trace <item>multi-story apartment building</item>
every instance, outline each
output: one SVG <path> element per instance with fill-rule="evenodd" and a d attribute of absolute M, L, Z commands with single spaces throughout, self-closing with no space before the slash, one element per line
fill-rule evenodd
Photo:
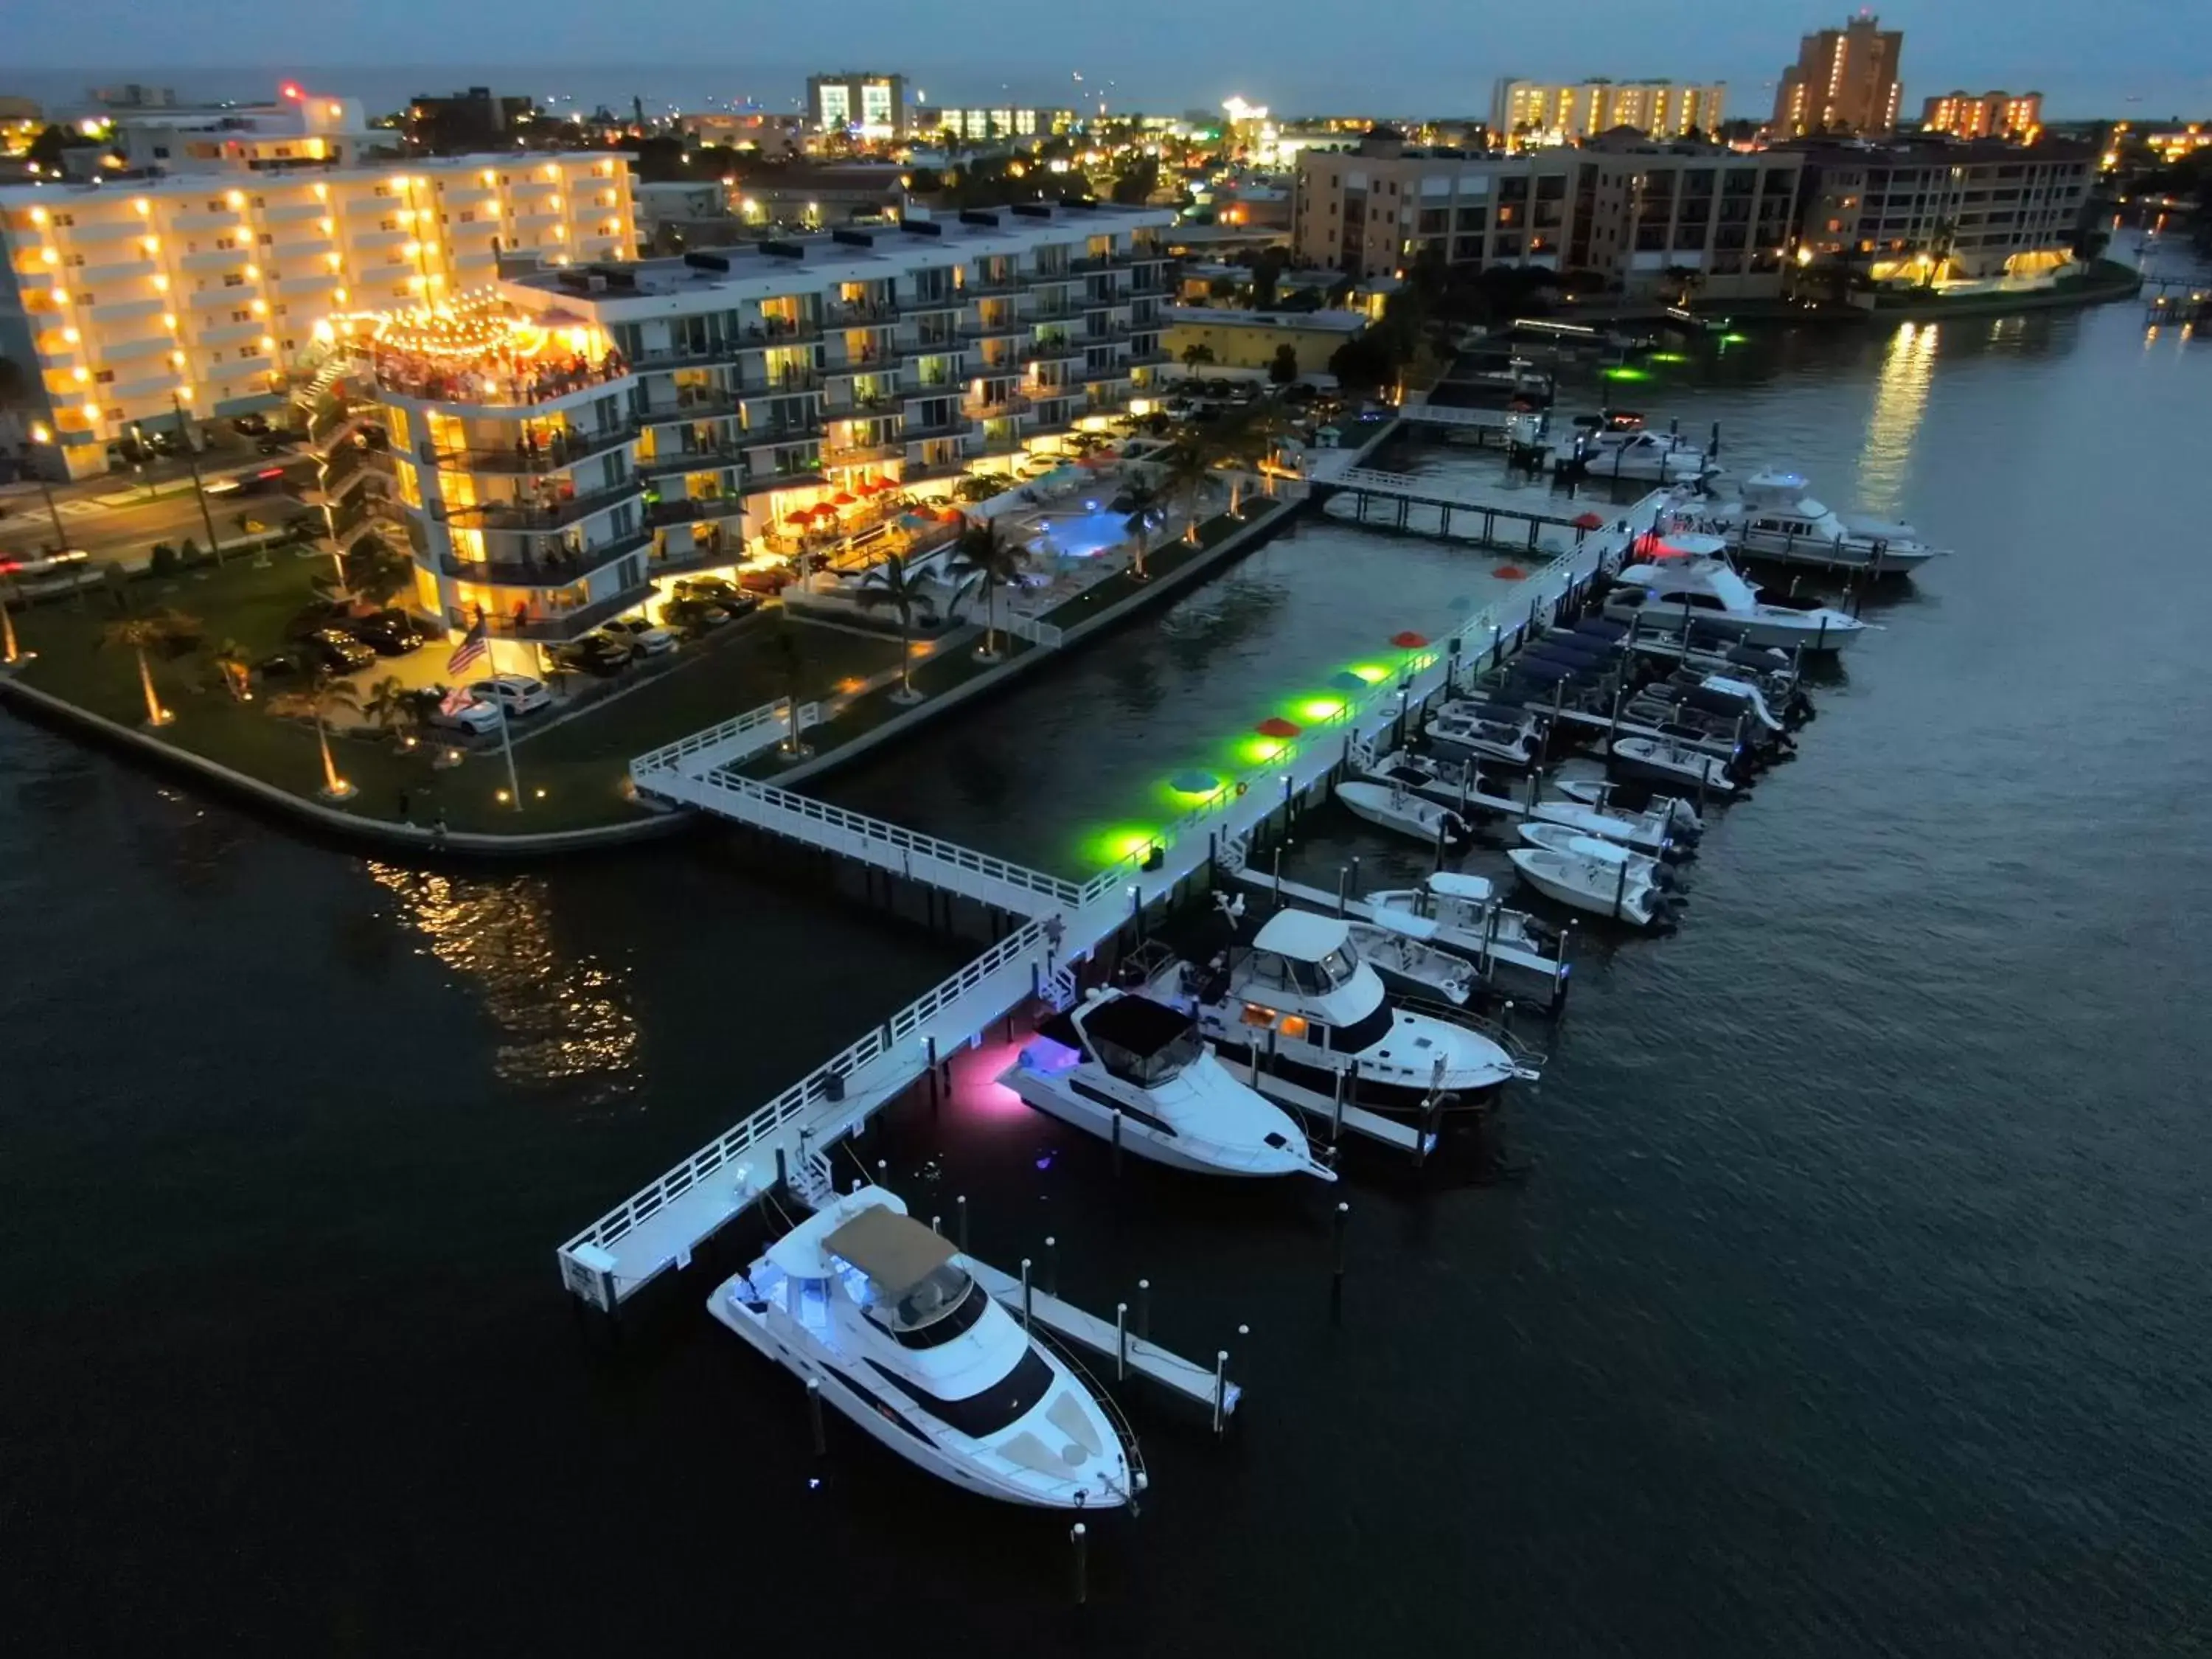
<path fill-rule="evenodd" d="M 948 133 L 957 141 L 980 143 L 1020 137 L 1063 134 L 1073 129 L 1079 118 L 1073 110 L 1021 106 L 921 108 L 915 112 L 912 131 L 918 137 L 927 139 Z"/>
<path fill-rule="evenodd" d="M 1547 83 L 1503 76 L 1494 85 L 1488 131 L 1509 149 L 1575 143 L 1623 125 L 1659 137 L 1678 137 L 1696 131 L 1710 134 L 1723 118 L 1726 83 L 1693 84 L 1660 79 L 1620 82 L 1599 77 L 1572 83 Z"/>
<path fill-rule="evenodd" d="M 1842 28 L 1824 30 L 1802 37 L 1798 61 L 1784 69 L 1778 86 L 1771 121 L 1772 134 L 1778 140 L 1817 133 L 1877 136 L 1894 131 L 1900 105 L 1899 72 L 1903 32 L 1881 29 L 1872 10 L 1862 9 Z"/>
<path fill-rule="evenodd" d="M 1352 154 L 1306 152 L 1298 155 L 1292 246 L 1295 257 L 1357 276 L 1404 270 L 1423 257 L 1468 265 L 1504 264 L 1597 273 L 1632 292 L 1663 287 L 1670 266 L 1696 270 L 1713 297 L 1759 297 L 1779 293 L 1802 158 L 1786 150 L 1742 155 L 1712 145 L 1603 138 L 1581 148 L 1543 149 L 1516 156 L 1413 150 L 1388 130 L 1377 130 Z"/>
<path fill-rule="evenodd" d="M 628 264 L 549 270 L 507 280 L 437 316 L 386 319 L 348 329 L 362 406 L 328 376 L 310 428 L 329 462 L 324 489 L 342 543 L 367 531 L 388 471 L 395 517 L 418 564 L 418 601 L 459 629 L 481 616 L 496 635 L 546 642 L 571 638 L 649 599 L 656 580 L 723 568 L 772 546 L 793 522 L 963 471 L 969 462 L 1127 408 L 1163 369 L 1164 255 L 1158 241 L 1171 210 L 1025 205 Z M 366 420 L 382 424 L 389 447 L 363 452 L 345 441 Z"/>
<path fill-rule="evenodd" d="M 287 82 L 276 103 L 204 106 L 173 106 L 110 112 L 106 141 L 126 170 L 155 169 L 167 173 L 225 172 L 304 162 L 358 167 L 381 155 L 397 154 L 401 145 L 398 133 L 370 128 L 360 100 L 310 94 L 297 83 Z"/>
<path fill-rule="evenodd" d="M 2016 95 L 1999 89 L 1978 94 L 1957 90 L 1924 100 L 1920 127 L 1923 133 L 1940 133 L 1965 141 L 1989 137 L 2032 142 L 2042 128 L 2042 94 L 2037 91 Z"/>
<path fill-rule="evenodd" d="M 58 434 L 47 459 L 78 477 L 106 468 L 106 446 L 143 421 L 240 415 L 274 403 L 285 373 L 311 349 L 316 324 L 334 314 L 443 301 L 494 279 L 502 258 L 533 258 L 549 264 L 628 258 L 635 249 L 634 210 L 626 157 L 583 153 L 552 156 L 489 155 L 414 161 L 373 169 L 283 166 L 112 180 L 93 185 L 41 185 L 0 188 L 0 349 L 29 367 L 39 417 Z"/>
<path fill-rule="evenodd" d="M 909 111 L 905 76 L 845 71 L 808 77 L 805 109 L 809 121 L 823 132 L 847 131 L 868 141 L 888 140 L 908 136 Z"/>
<path fill-rule="evenodd" d="M 1808 258 L 1850 258 L 1879 281 L 1905 276 L 1932 283 L 1989 281 L 2001 276 L 2041 277 L 2067 263 L 2097 167 L 2094 146 L 2046 141 L 2026 147 L 1986 140 L 1973 143 L 1922 142 L 1881 145 L 1808 142 L 1790 147 L 1805 161 L 1798 242 Z"/>

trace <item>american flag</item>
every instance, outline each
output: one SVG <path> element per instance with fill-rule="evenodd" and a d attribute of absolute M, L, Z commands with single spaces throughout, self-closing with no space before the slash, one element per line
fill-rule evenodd
<path fill-rule="evenodd" d="M 486 620 L 480 611 L 477 618 L 449 656 L 446 666 L 448 676 L 459 676 L 488 654 Z"/>

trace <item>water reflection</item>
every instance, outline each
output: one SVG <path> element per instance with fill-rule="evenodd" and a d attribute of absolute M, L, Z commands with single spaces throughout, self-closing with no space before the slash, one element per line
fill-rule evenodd
<path fill-rule="evenodd" d="M 432 953 L 450 969 L 479 982 L 487 1010 L 499 1030 L 494 1068 L 501 1080 L 528 1085 L 581 1085 L 584 1102 L 596 1106 L 626 1097 L 638 1086 L 632 1072 L 641 1038 L 619 975 L 587 957 L 561 950 L 554 939 L 546 884 L 538 878 L 476 879 L 370 862 L 366 866 L 373 879 L 399 899 L 403 917 L 428 940 Z"/>
<path fill-rule="evenodd" d="M 1900 513 L 1909 460 L 1923 415 L 1934 374 L 1938 326 L 1904 322 L 1892 337 L 1882 362 L 1859 466 L 1857 499 L 1867 509 L 1895 514 Z"/>

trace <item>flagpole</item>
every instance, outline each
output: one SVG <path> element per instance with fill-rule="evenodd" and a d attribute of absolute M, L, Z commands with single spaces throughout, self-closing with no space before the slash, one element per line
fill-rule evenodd
<path fill-rule="evenodd" d="M 504 696 L 495 694 L 499 673 L 489 629 L 488 626 L 483 641 L 486 661 L 495 691 L 492 700 L 499 714 L 502 746 L 509 781 L 510 793 L 515 811 L 523 811 L 523 803 L 512 744 L 510 721 Z"/>

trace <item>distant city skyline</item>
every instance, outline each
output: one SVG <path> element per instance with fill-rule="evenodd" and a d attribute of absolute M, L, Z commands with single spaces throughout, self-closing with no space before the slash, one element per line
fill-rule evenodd
<path fill-rule="evenodd" d="M 699 0 L 640 0 L 618 10 L 502 0 L 458 9 L 414 0 L 274 17 L 258 0 L 206 0 L 199 6 L 133 15 L 127 58 L 102 56 L 117 43 L 111 27 L 72 8 L 40 9 L 16 18 L 0 91 L 70 99 L 95 81 L 148 80 L 200 96 L 264 96 L 278 78 L 301 77 L 381 106 L 465 81 L 594 101 L 694 105 L 746 96 L 769 108 L 798 108 L 808 74 L 852 68 L 902 72 L 929 102 L 1018 102 L 1180 112 L 1238 94 L 1283 113 L 1352 112 L 1480 118 L 1500 76 L 1568 80 L 1661 76 L 1729 82 L 1731 113 L 1763 114 L 1802 34 L 1844 22 L 1853 7 L 1810 3 L 1779 9 L 1759 0 L 1709 0 L 1682 9 L 1608 0 L 1472 27 L 1467 9 L 1447 0 L 1405 0 L 1364 15 L 1314 0 L 1278 0 L 1261 28 L 1247 12 L 1218 15 L 1168 0 L 1126 0 L 1109 17 L 1085 9 L 1025 14 L 1018 33 L 997 27 L 994 11 L 963 27 L 957 5 L 918 10 L 896 0 L 865 0 L 775 19 L 771 61 L 757 58 L 702 69 L 735 45 L 729 15 Z M 2043 91 L 2050 117 L 2198 115 L 2212 106 L 2212 70 L 2173 49 L 2171 9 L 2146 0 L 2108 0 L 2086 29 L 2080 13 L 2047 0 L 1914 0 L 1876 8 L 1886 27 L 1903 29 L 1906 107 L 1957 86 Z M 436 40 L 435 62 L 392 63 L 393 42 Z M 641 42 L 666 42 L 665 62 L 640 61 Z"/>

